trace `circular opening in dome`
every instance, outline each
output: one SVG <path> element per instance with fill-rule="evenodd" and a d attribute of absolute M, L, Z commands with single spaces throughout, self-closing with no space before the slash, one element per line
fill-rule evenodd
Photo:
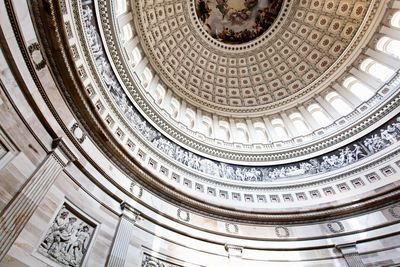
<path fill-rule="evenodd" d="M 213 38 L 221 42 L 229 44 L 243 44 L 251 41 L 263 34 L 273 23 L 278 16 L 283 0 L 194 0 L 196 12 L 197 16 L 205 31 Z"/>

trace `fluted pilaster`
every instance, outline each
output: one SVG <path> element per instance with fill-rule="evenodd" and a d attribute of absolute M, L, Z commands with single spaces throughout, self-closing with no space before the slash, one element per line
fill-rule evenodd
<path fill-rule="evenodd" d="M 349 267 L 364 267 L 364 265 L 358 252 L 355 243 L 349 243 L 351 244 L 336 245 L 337 249 L 341 252 L 347 263 Z"/>
<path fill-rule="evenodd" d="M 2 260 L 27 223 L 38 206 L 58 176 L 66 165 L 71 161 L 77 160 L 73 154 L 67 147 L 60 137 L 53 142 L 53 149 L 46 157 L 30 178 L 27 181 L 23 186 L 19 193 L 10 201 L 8 206 L 4 209 L 0 215 L 0 261 Z"/>
<path fill-rule="evenodd" d="M 119 225 L 115 235 L 112 247 L 107 264 L 107 267 L 123 267 L 125 262 L 129 245 L 133 232 L 135 222 L 139 213 L 135 210 L 127 203 L 123 202 L 121 205 L 122 213 L 120 219 Z"/>

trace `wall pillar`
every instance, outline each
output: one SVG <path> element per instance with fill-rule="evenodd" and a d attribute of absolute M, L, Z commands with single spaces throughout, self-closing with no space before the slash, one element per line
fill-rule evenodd
<path fill-rule="evenodd" d="M 293 123 L 286 113 L 283 111 L 279 113 L 284 123 L 290 137 L 294 138 L 300 135 Z"/>
<path fill-rule="evenodd" d="M 350 103 L 351 103 L 353 108 L 355 108 L 362 104 L 363 102 L 360 98 L 355 95 L 348 89 L 338 84 L 334 84 L 333 87 L 337 92 L 339 94 L 344 98 Z M 373 90 L 375 93 L 375 89 L 374 89 L 370 87 L 372 91 Z"/>
<path fill-rule="evenodd" d="M 350 243 L 348 244 L 336 245 L 336 248 L 341 252 L 347 263 L 349 267 L 364 267 L 364 265 L 358 252 L 356 247 L 356 243 Z"/>
<path fill-rule="evenodd" d="M 299 104 L 298 109 L 306 122 L 310 125 L 311 131 L 315 131 L 317 129 L 321 128 L 321 127 L 318 122 L 314 119 L 311 114 L 304 106 L 300 105 Z"/>
<path fill-rule="evenodd" d="M 231 267 L 241 267 L 243 266 L 242 261 L 242 255 L 243 249 L 242 247 L 226 244 L 225 245 L 225 249 L 228 253 L 229 265 Z"/>
<path fill-rule="evenodd" d="M 2 260 L 27 223 L 38 206 L 58 176 L 67 165 L 69 162 L 77 160 L 75 156 L 60 138 L 53 140 L 53 149 L 46 157 L 36 170 L 23 186 L 19 193 L 10 201 L 8 206 L 4 209 L 0 215 L 0 261 Z"/>
<path fill-rule="evenodd" d="M 134 208 L 125 202 L 121 204 L 122 213 L 120 217 L 120 221 L 114 239 L 111 251 L 109 255 L 108 261 L 106 267 L 123 267 L 125 263 L 126 258 L 130 241 L 132 236 L 135 222 L 139 214 Z"/>
<path fill-rule="evenodd" d="M 315 99 L 320 105 L 322 109 L 324 109 L 330 118 L 334 121 L 341 117 L 341 114 L 334 109 L 332 105 L 323 98 L 321 96 L 317 96 Z"/>

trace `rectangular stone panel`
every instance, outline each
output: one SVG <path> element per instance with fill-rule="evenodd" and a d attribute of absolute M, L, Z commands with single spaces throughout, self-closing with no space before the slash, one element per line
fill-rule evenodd
<path fill-rule="evenodd" d="M 83 216 L 68 204 L 64 203 L 58 213 L 41 242 L 37 249 L 37 252 L 53 262 L 61 266 L 82 266 L 84 260 L 88 253 L 89 248 L 95 232 L 96 225 Z"/>

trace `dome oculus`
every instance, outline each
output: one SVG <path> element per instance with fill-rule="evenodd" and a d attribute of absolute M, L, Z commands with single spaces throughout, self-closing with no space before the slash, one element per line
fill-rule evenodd
<path fill-rule="evenodd" d="M 277 17 L 281 7 L 283 0 L 194 0 L 196 5 L 196 13 L 205 31 L 215 39 L 222 42 L 230 44 L 242 44 L 253 40 L 265 32 L 273 23 Z"/>

